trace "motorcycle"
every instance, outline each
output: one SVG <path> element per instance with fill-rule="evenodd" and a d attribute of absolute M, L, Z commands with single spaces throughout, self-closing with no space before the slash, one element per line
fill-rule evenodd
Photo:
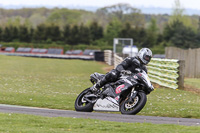
<path fill-rule="evenodd" d="M 147 99 L 146 95 L 150 94 L 150 92 L 154 90 L 154 88 L 150 81 L 149 77 L 145 71 L 140 69 L 136 69 L 138 73 L 132 73 L 129 71 L 125 71 L 121 72 L 119 80 L 114 83 L 109 83 L 105 85 L 99 90 L 94 92 L 89 88 L 86 89 L 81 92 L 76 99 L 75 104 L 75 110 L 78 111 L 88 112 L 97 111 L 119 111 L 123 114 L 131 115 L 135 115 L 136 114 L 142 110 L 146 103 Z M 104 75 L 99 73 L 95 73 L 90 75 L 90 81 L 94 84 L 96 83 L 104 77 Z"/>

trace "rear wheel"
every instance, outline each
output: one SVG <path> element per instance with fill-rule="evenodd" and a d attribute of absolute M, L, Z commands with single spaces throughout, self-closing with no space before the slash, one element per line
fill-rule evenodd
<path fill-rule="evenodd" d="M 134 98 L 133 102 L 129 102 L 129 98 L 126 98 L 122 103 L 120 107 L 121 113 L 124 114 L 130 115 L 134 115 L 141 111 L 144 106 L 145 106 L 147 99 L 146 94 L 142 92 L 139 92 L 135 98 Z"/>
<path fill-rule="evenodd" d="M 90 89 L 91 88 L 89 88 L 85 90 L 80 93 L 76 99 L 75 104 L 75 109 L 76 111 L 91 112 L 93 111 L 93 107 L 94 103 L 91 103 L 85 100 L 84 97 L 86 94 L 91 94 L 92 93 Z"/>

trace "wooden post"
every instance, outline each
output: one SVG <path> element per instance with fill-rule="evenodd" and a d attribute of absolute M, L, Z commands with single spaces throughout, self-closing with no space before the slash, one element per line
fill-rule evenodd
<path fill-rule="evenodd" d="M 196 72 L 195 70 L 196 74 L 195 78 L 200 78 L 200 48 L 199 48 L 197 49 L 196 50 L 196 61 L 195 59 L 196 67 Z"/>
<path fill-rule="evenodd" d="M 180 89 L 184 89 L 184 84 L 185 70 L 185 61 L 183 60 L 179 60 L 178 62 L 179 66 L 178 71 L 179 78 L 178 79 L 178 88 Z"/>

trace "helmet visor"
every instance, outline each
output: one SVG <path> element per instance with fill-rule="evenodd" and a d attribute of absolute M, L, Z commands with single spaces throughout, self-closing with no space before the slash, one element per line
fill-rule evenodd
<path fill-rule="evenodd" d="M 144 55 L 144 60 L 148 61 L 149 63 L 151 59 L 151 57 L 147 55 Z"/>

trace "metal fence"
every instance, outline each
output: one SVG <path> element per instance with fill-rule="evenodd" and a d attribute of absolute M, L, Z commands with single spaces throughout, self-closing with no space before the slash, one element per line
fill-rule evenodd
<path fill-rule="evenodd" d="M 185 67 L 184 72 L 185 70 L 185 76 L 191 78 L 200 78 L 200 48 L 196 49 L 192 49 L 184 50 L 179 48 L 173 47 L 167 47 L 165 50 L 165 52 L 166 58 L 173 59 L 184 60 L 185 62 Z"/>

